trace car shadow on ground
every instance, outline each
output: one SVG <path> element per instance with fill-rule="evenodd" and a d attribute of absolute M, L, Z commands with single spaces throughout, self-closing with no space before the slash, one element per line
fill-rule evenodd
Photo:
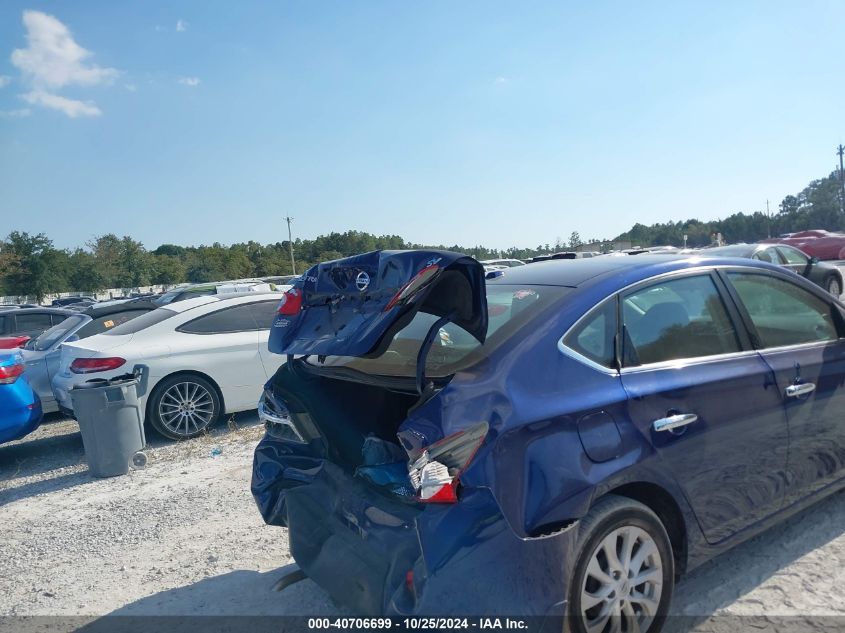
<path fill-rule="evenodd" d="M 757 628 L 751 617 L 732 615 L 714 615 L 767 582 L 782 569 L 845 533 L 845 494 L 837 493 L 702 566 L 680 581 L 676 589 L 671 614 L 664 630 L 671 633 L 687 633 L 696 629 L 733 631 Z M 291 567 L 287 567 L 268 572 L 238 570 L 202 580 L 193 584 L 160 592 L 126 605 L 92 622 L 81 630 L 92 631 L 120 630 L 111 626 L 121 621 L 111 616 L 184 616 L 193 615 L 238 617 L 295 615 L 306 616 L 355 615 L 349 611 L 336 606 L 322 589 L 308 579 L 295 584 L 278 593 L 272 591 L 272 587 Z M 759 604 L 754 612 L 765 618 L 770 628 L 790 630 L 800 623 L 797 617 L 771 615 Z M 484 592 L 483 586 L 478 586 L 479 596 Z"/>
<path fill-rule="evenodd" d="M 0 506 L 35 495 L 52 492 L 96 481 L 90 474 L 87 468 L 82 438 L 76 421 L 57 414 L 49 414 L 39 429 L 23 439 L 0 446 Z M 184 443 L 213 442 L 217 439 L 223 440 L 235 431 L 251 428 L 260 424 L 257 415 L 252 411 L 228 416 L 217 424 L 206 436 L 184 441 Z M 166 452 L 175 446 L 176 442 L 163 437 L 154 431 L 146 429 L 146 451 L 149 456 L 155 456 L 160 452 Z"/>

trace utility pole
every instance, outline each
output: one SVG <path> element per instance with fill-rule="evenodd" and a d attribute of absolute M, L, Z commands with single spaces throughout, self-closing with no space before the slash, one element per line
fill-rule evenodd
<path fill-rule="evenodd" d="M 769 201 L 767 198 L 766 203 L 766 207 L 767 229 L 767 238 L 771 238 L 770 215 L 769 205 Z"/>
<path fill-rule="evenodd" d="M 294 255 L 292 241 L 291 227 L 291 223 L 294 218 L 287 216 L 283 219 L 285 219 L 287 223 L 289 236 L 289 246 L 290 254 L 292 269 L 292 274 L 296 274 Z"/>
<path fill-rule="evenodd" d="M 843 155 L 845 152 L 845 147 L 841 143 L 836 151 L 839 157 L 839 163 L 840 203 L 840 212 L 845 216 L 845 171 L 843 171 Z"/>

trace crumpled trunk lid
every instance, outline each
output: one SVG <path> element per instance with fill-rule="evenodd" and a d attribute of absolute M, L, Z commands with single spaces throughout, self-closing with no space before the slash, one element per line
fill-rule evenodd
<path fill-rule="evenodd" d="M 383 353 L 395 335 L 420 311 L 449 319 L 483 343 L 486 336 L 488 324 L 484 267 L 471 257 L 449 251 L 407 250 L 403 251 L 377 251 L 316 265 L 307 271 L 286 294 L 271 330 L 269 349 L 273 353 L 373 357 Z"/>

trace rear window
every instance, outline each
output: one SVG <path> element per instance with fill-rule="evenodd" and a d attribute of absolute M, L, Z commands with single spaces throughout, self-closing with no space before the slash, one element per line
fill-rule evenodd
<path fill-rule="evenodd" d="M 94 318 L 77 332 L 80 339 L 82 339 L 111 330 L 120 325 L 151 311 L 149 310 L 128 310 L 101 316 Z"/>
<path fill-rule="evenodd" d="M 537 316 L 545 308 L 571 290 L 567 287 L 495 284 L 487 286 L 487 296 L 489 324 L 486 342 L 482 345 L 470 334 L 451 322 L 441 328 L 427 356 L 426 377 L 445 377 L 473 365 L 487 356 L 500 345 Z M 425 336 L 438 317 L 420 311 L 409 324 L 398 333 L 385 352 L 377 358 L 340 357 L 327 357 L 318 367 L 344 367 L 372 375 L 396 377 L 415 377 L 417 356 Z M 309 357 L 309 363 L 318 364 L 317 357 Z"/>
<path fill-rule="evenodd" d="M 158 308 L 158 309 L 147 312 L 109 330 L 104 333 L 106 335 L 122 335 L 133 334 L 152 326 L 176 315 L 178 313 L 164 308 Z"/>

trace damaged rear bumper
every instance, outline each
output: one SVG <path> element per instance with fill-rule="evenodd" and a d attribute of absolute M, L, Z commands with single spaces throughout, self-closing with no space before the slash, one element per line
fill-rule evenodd
<path fill-rule="evenodd" d="M 545 537 L 526 539 L 517 537 L 507 523 L 489 488 L 462 489 L 458 503 L 446 505 L 417 503 L 388 496 L 330 462 L 298 453 L 289 443 L 266 436 L 256 449 L 251 489 L 266 523 L 288 526 L 291 554 L 303 571 L 337 601 L 364 615 L 504 615 L 535 616 L 563 615 L 576 531 L 572 528 Z"/>

